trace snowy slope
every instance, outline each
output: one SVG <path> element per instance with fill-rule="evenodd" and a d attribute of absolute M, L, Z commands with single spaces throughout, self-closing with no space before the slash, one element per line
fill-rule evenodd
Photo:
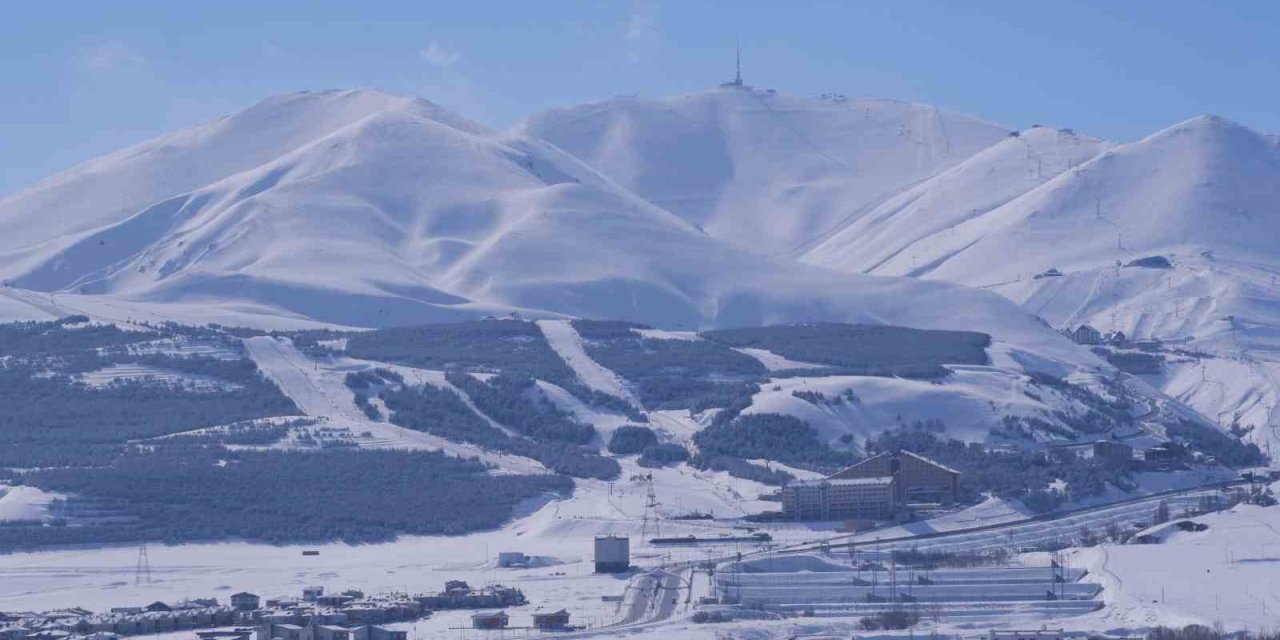
<path fill-rule="evenodd" d="M 1065 130 L 1036 127 L 1007 138 L 978 153 L 956 166 L 889 199 L 850 224 L 829 234 L 803 255 L 805 261 L 852 271 L 900 275 L 915 275 L 929 270 L 934 255 L 917 256 L 916 243 L 947 235 L 957 226 L 971 219 L 980 217 L 1059 175 L 1088 161 L 1109 147 L 1109 143 Z"/>
<path fill-rule="evenodd" d="M 1203 251 L 1265 259 L 1275 254 L 1271 238 L 1280 224 L 1276 212 L 1280 199 L 1280 146 L 1266 137 L 1220 118 L 1202 117 L 1183 122 L 1135 143 L 1118 146 L 1032 190 L 1007 204 L 920 241 L 913 248 L 923 276 L 962 282 L 987 283 L 1026 278 L 1053 267 L 1069 271 L 1109 265 L 1155 254 L 1196 255 Z M 831 258 L 816 261 L 831 265 Z"/>
<path fill-rule="evenodd" d="M 767 253 L 789 253 L 839 225 L 846 223 L 900 190 L 952 166 L 1007 135 L 998 126 L 924 105 L 891 101 L 804 98 L 744 87 L 724 87 L 703 92 L 660 99 L 620 98 L 538 114 L 517 126 L 517 131 L 549 141 L 581 159 L 630 190 L 706 230 L 710 235 Z"/>
<path fill-rule="evenodd" d="M 1272 240 L 1280 229 L 1280 142 L 1223 119 L 1205 116 L 1180 123 L 1137 142 L 1113 147 L 1040 128 L 1000 143 L 913 191 L 837 234 L 804 255 L 805 261 L 860 272 L 915 275 L 990 289 L 1017 302 L 1055 327 L 1070 328 L 1086 323 L 1105 331 L 1121 331 L 1133 338 L 1176 342 L 1175 349 L 1202 354 L 1200 358 L 1173 357 L 1165 374 L 1152 382 L 1222 424 L 1254 429 L 1249 437 L 1267 449 L 1280 442 L 1276 397 L 1280 396 L 1280 324 L 1275 319 L 1280 308 L 1280 255 Z M 1012 159 L 1015 142 L 1038 146 L 1042 151 L 1028 155 L 1053 157 L 1056 176 L 1045 182 L 1027 177 L 1024 192 L 1017 194 L 1019 167 L 999 159 Z M 1162 255 L 1173 263 L 1170 269 L 1126 267 L 1131 260 Z M 1061 270 L 1063 276 L 1035 278 L 1051 269 Z M 1022 173 L 1033 160 L 1023 155 Z"/>
<path fill-rule="evenodd" d="M 425 103 L 367 91 L 292 95 L 267 101 L 245 112 L 96 161 L 6 200 L 0 208 L 5 224 L 38 227 L 6 245 L 20 249 L 0 262 L 0 274 L 24 290 L 59 291 L 60 308 L 102 309 L 102 299 L 120 306 L 107 319 L 194 314 L 225 307 L 240 315 L 368 327 L 440 321 L 514 308 L 550 315 L 629 319 L 665 327 L 742 326 L 791 321 L 835 320 L 985 331 L 1047 361 L 1092 366 L 1097 363 L 997 297 L 943 284 L 849 275 L 748 252 L 700 232 L 695 226 L 631 193 L 555 147 L 528 137 L 490 132 Z M 852 127 L 844 139 L 907 140 L 930 128 L 892 129 L 915 118 L 942 127 L 937 111 L 893 103 L 848 104 L 717 93 L 704 98 L 727 106 L 773 100 L 811 114 L 805 118 Z M 911 145 L 912 153 L 885 157 L 876 167 L 914 167 L 925 173 L 998 132 L 985 124 L 949 127 L 949 146 Z M 139 176 L 231 155 L 242 145 L 247 168 L 218 160 L 221 171 L 183 173 L 160 189 Z M 94 204 L 93 212 L 63 207 L 67 198 Z M 118 182 L 115 192 L 89 190 L 110 180 Z M 33 219 L 75 219 L 41 228 Z M 207 178 L 211 182 L 182 193 L 171 193 Z M 259 130 L 305 131 L 291 137 Z M 265 152 L 258 136 L 278 142 Z M 763 114 L 748 111 L 746 125 Z"/>
<path fill-rule="evenodd" d="M 1276 590 L 1280 586 L 1275 569 L 1275 546 L 1280 510 L 1243 504 L 1226 511 L 1195 518 L 1209 527 L 1205 532 L 1176 532 L 1162 545 L 1104 545 L 1074 552 L 1080 562 L 1102 581 L 1108 607 L 1084 619 L 1086 624 L 1108 625 L 1112 628 L 1197 624 L 1211 626 L 1220 622 L 1229 629 L 1254 629 L 1274 625 L 1277 603 Z"/>
<path fill-rule="evenodd" d="M 541 320 L 538 325 L 550 346 L 570 368 L 581 382 L 591 389 L 623 399 L 638 410 L 643 406 L 617 374 L 594 361 L 587 353 L 580 336 L 569 321 L 553 320 Z"/>
<path fill-rule="evenodd" d="M 239 113 L 158 138 L 88 162 L 45 179 L 26 190 L 0 200 L 0 256 L 38 256 L 71 243 L 85 233 L 120 222 L 147 207 L 268 162 L 375 113 L 396 110 L 414 114 L 464 130 L 477 131 L 479 127 L 428 102 L 371 91 L 328 91 L 282 95 L 268 99 Z"/>

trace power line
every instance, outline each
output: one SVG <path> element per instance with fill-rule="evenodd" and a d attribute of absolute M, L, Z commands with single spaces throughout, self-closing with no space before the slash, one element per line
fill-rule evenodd
<path fill-rule="evenodd" d="M 135 586 L 139 586 L 143 584 L 145 579 L 145 584 L 149 585 L 152 583 L 151 574 L 147 544 L 144 541 L 139 548 L 137 561 L 135 571 Z"/>

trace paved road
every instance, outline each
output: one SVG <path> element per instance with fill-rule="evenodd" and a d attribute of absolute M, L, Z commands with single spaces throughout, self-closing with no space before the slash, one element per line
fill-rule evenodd
<path fill-rule="evenodd" d="M 631 588 L 633 596 L 627 607 L 625 616 L 612 627 L 625 627 L 656 622 L 668 619 L 673 615 L 682 598 L 684 583 L 679 574 L 660 570 L 637 577 Z"/>

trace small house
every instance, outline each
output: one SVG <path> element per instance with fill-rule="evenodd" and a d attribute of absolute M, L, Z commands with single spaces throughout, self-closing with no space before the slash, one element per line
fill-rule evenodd
<path fill-rule="evenodd" d="M 1086 324 L 1078 327 L 1068 335 L 1072 340 L 1078 344 L 1085 345 L 1098 345 L 1103 343 L 1103 336 L 1101 332 L 1092 326 Z"/>
<path fill-rule="evenodd" d="M 533 626 L 539 630 L 563 630 L 567 628 L 569 624 L 570 616 L 566 610 L 561 609 L 557 611 L 541 613 L 535 612 L 533 615 Z"/>
<path fill-rule="evenodd" d="M 239 592 L 231 596 L 230 600 L 232 608 L 238 611 L 250 611 L 257 610 L 260 606 L 260 599 L 258 595 L 247 592 Z"/>
<path fill-rule="evenodd" d="M 320 596 L 316 600 L 317 604 L 328 607 L 339 608 L 355 600 L 353 597 L 342 594 L 329 594 Z"/>
<path fill-rule="evenodd" d="M 324 595 L 324 588 L 321 586 L 311 586 L 303 589 L 302 594 L 302 599 L 307 602 L 316 602 L 320 596 Z"/>
<path fill-rule="evenodd" d="M 504 629 L 508 626 L 509 618 L 505 612 L 499 611 L 494 612 L 482 612 L 476 613 L 471 616 L 473 629 Z"/>

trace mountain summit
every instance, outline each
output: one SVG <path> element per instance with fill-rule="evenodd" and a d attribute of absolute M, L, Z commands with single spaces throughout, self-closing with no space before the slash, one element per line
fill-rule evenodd
<path fill-rule="evenodd" d="M 746 87 L 728 86 L 704 92 L 659 99 L 622 98 L 541 113 L 517 125 L 515 131 L 552 142 L 644 198 L 705 229 L 711 235 L 752 250 L 773 254 L 793 254 L 835 227 L 848 223 L 899 191 L 952 166 L 1005 137 L 1008 132 L 992 124 L 925 105 L 885 100 L 848 100 L 841 96 L 806 98 Z"/>

